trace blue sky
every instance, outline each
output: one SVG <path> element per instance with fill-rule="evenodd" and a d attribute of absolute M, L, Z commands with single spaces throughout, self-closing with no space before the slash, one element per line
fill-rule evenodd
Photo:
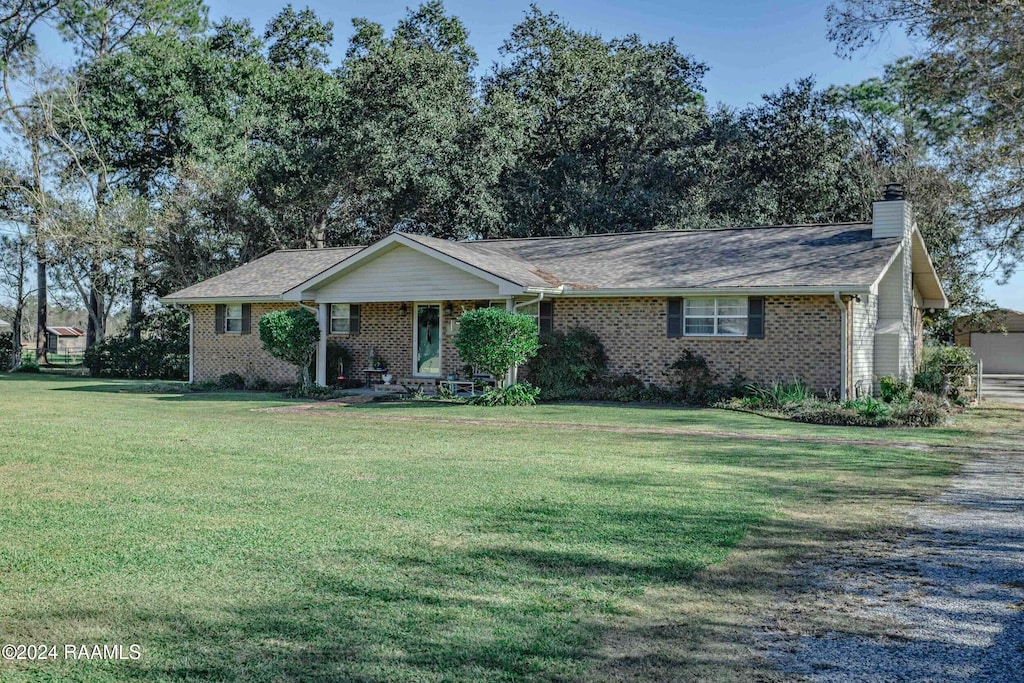
<path fill-rule="evenodd" d="M 542 10 L 556 12 L 575 28 L 592 31 L 607 37 L 635 33 L 652 42 L 673 38 L 682 50 L 711 67 L 705 81 L 708 101 L 739 107 L 759 101 L 760 96 L 804 76 L 814 75 L 820 85 L 854 83 L 881 73 L 883 64 L 913 51 L 913 46 L 901 35 L 887 35 L 879 44 L 848 59 L 839 59 L 826 39 L 825 2 L 808 0 L 723 0 L 703 1 L 681 0 L 549 0 L 538 4 Z M 470 40 L 478 52 L 482 69 L 500 59 L 499 48 L 514 24 L 520 21 L 528 6 L 526 2 L 446 0 L 447 11 L 460 17 L 470 32 Z M 416 0 L 357 2 L 347 0 L 298 2 L 294 5 L 312 7 L 321 18 L 335 21 L 335 61 L 345 52 L 353 17 L 364 17 L 392 28 Z M 248 17 L 259 31 L 284 6 L 285 0 L 208 0 L 211 19 Z M 1024 311 L 1024 273 L 1018 273 L 1008 285 L 1001 287 L 989 282 L 986 292 L 1000 305 Z M 47 41 L 56 54 L 66 50 Z"/>

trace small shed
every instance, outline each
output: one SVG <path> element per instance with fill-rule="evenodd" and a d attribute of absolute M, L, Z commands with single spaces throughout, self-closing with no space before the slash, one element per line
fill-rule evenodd
<path fill-rule="evenodd" d="M 85 331 L 77 327 L 54 326 L 46 328 L 47 346 L 47 353 L 62 355 L 78 354 L 85 352 L 86 342 Z"/>
<path fill-rule="evenodd" d="M 977 317 L 965 316 L 957 320 L 954 329 L 954 340 L 957 345 L 969 346 L 977 359 L 983 361 L 983 370 L 985 374 L 1024 374 L 1024 313 L 1008 309 L 995 309 Z"/>

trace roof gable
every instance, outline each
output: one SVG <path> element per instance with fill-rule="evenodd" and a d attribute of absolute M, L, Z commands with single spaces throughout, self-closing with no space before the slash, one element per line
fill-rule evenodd
<path fill-rule="evenodd" d="M 358 302 L 363 303 L 381 301 L 432 301 L 488 299 L 499 296 L 499 284 L 445 262 L 432 255 L 396 242 L 374 254 L 373 258 L 350 264 L 340 272 L 318 284 L 315 289 L 303 289 L 301 298 L 327 302 Z"/>
<path fill-rule="evenodd" d="M 525 288 L 522 284 L 498 275 L 436 248 L 435 242 L 451 245 L 456 243 L 419 236 L 415 239 L 401 233 L 393 233 L 342 262 L 293 288 L 284 294 L 287 300 L 302 300 L 315 298 L 315 292 L 330 283 L 360 268 L 367 267 L 382 256 L 398 246 L 403 246 L 492 284 L 496 286 L 500 295 L 521 293 Z"/>

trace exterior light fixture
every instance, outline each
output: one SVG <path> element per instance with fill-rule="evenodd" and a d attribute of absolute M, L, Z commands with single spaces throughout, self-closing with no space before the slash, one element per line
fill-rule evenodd
<path fill-rule="evenodd" d="M 399 313 L 403 316 L 407 315 L 408 313 L 408 306 L 406 302 L 402 302 L 399 309 Z"/>
<path fill-rule="evenodd" d="M 445 306 L 444 313 L 446 317 L 448 317 L 452 316 L 453 312 L 453 308 L 451 302 L 447 302 Z"/>

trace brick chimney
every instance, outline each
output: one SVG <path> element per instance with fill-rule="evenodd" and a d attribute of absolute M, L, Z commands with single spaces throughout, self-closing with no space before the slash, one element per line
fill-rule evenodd
<path fill-rule="evenodd" d="M 907 238 L 912 232 L 912 214 L 910 204 L 906 201 L 903 184 L 891 183 L 884 188 L 883 200 L 873 202 L 872 221 L 872 238 L 896 237 Z"/>

